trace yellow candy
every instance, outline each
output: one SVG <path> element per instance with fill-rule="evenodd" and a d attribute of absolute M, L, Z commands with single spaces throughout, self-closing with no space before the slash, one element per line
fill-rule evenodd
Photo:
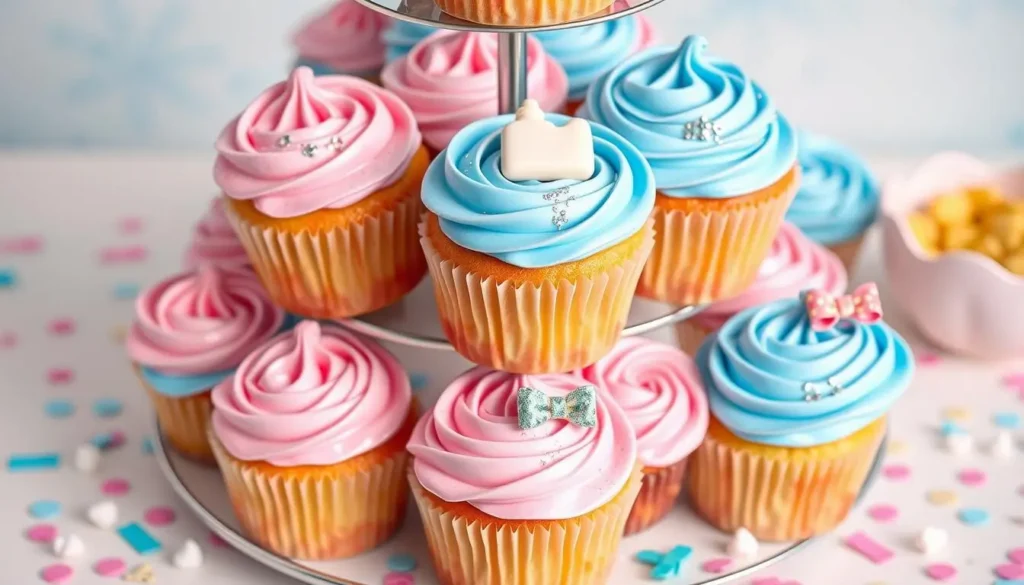
<path fill-rule="evenodd" d="M 985 186 L 978 187 L 971 187 L 966 189 L 966 194 L 975 210 L 977 212 L 1001 205 L 1006 201 L 995 187 Z"/>
<path fill-rule="evenodd" d="M 1004 212 L 996 213 L 986 216 L 984 223 L 986 228 L 992 236 L 998 239 L 1005 250 L 1014 250 L 1020 247 L 1024 242 L 1024 214 L 1018 214 L 1012 211 L 1008 213 Z"/>
<path fill-rule="evenodd" d="M 944 226 L 963 225 L 971 222 L 973 218 L 973 209 L 971 201 L 965 194 L 958 193 L 941 195 L 933 200 L 929 207 L 930 214 L 935 221 Z"/>
<path fill-rule="evenodd" d="M 992 234 L 988 234 L 981 237 L 973 244 L 972 249 L 994 260 L 998 261 L 1005 255 L 1005 247 L 997 236 Z"/>
<path fill-rule="evenodd" d="M 946 251 L 951 251 L 969 249 L 979 237 L 979 229 L 972 224 L 965 224 L 963 225 L 950 225 L 945 227 L 942 234 L 941 247 Z"/>
<path fill-rule="evenodd" d="M 931 216 L 919 212 L 915 212 L 908 217 L 908 224 L 911 230 L 920 243 L 927 249 L 933 249 L 938 245 L 940 234 L 940 228 L 938 224 Z"/>
<path fill-rule="evenodd" d="M 1014 254 L 1005 258 L 1002 263 L 1009 271 L 1015 274 L 1024 276 L 1024 251 L 1019 251 Z"/>

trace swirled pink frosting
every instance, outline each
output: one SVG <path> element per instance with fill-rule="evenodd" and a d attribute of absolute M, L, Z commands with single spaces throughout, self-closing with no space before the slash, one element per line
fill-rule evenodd
<path fill-rule="evenodd" d="M 390 19 L 385 15 L 370 9 L 353 0 L 341 0 L 325 12 L 309 20 L 298 30 L 293 39 L 299 58 L 320 63 L 339 73 L 364 73 L 378 70 L 385 62 L 386 47 L 381 35 L 390 24 Z"/>
<path fill-rule="evenodd" d="M 214 388 L 211 396 L 214 408 L 213 429 L 227 451 L 239 460 L 264 461 L 276 466 L 329 465 L 344 461 L 378 447 L 395 435 L 409 415 L 411 390 L 407 375 L 397 360 L 382 347 L 336 326 L 321 325 L 315 321 L 302 321 L 292 331 L 281 334 L 253 352 L 239 367 L 235 374 Z"/>
<path fill-rule="evenodd" d="M 809 239 L 794 225 L 784 222 L 774 240 L 770 253 L 759 269 L 758 277 L 752 286 L 736 297 L 711 304 L 695 317 L 697 323 L 711 330 L 716 330 L 735 314 L 747 308 L 783 298 L 794 297 L 804 290 L 815 288 L 824 290 L 836 295 L 845 293 L 848 283 L 846 271 L 840 259 L 827 249 Z"/>
<path fill-rule="evenodd" d="M 252 200 L 259 211 L 271 217 L 295 217 L 320 209 L 347 207 L 401 178 L 422 140 L 410 109 L 393 94 L 362 79 L 344 76 L 315 76 L 308 67 L 295 68 L 287 81 L 275 85 L 264 92 L 222 131 L 215 144 L 219 153 L 214 170 L 214 179 L 226 195 L 235 199 Z"/>
<path fill-rule="evenodd" d="M 224 208 L 224 200 L 219 196 L 212 201 L 207 212 L 195 226 L 185 260 L 186 269 L 194 269 L 201 263 L 211 263 L 219 266 L 231 268 L 248 266 L 252 263 L 228 220 Z"/>
<path fill-rule="evenodd" d="M 496 34 L 443 31 L 433 34 L 416 45 L 408 55 L 387 65 L 381 75 L 381 83 L 405 101 L 413 111 L 427 144 L 438 151 L 443 150 L 454 135 L 469 123 L 498 114 L 498 47 Z M 528 61 L 527 81 L 530 97 L 537 100 L 545 112 L 563 111 L 568 92 L 568 79 L 560 64 L 545 52 L 540 42 L 529 36 L 527 45 Z"/>
<path fill-rule="evenodd" d="M 234 368 L 256 347 L 274 335 L 282 326 L 285 313 L 270 302 L 264 289 L 251 271 L 223 269 L 211 264 L 202 264 L 198 271 L 169 278 L 142 292 L 135 302 L 136 317 L 126 337 L 126 350 L 133 361 L 165 374 L 180 375 L 208 374 Z"/>
<path fill-rule="evenodd" d="M 572 374 L 518 375 L 477 367 L 460 376 L 442 393 L 433 409 L 418 422 L 407 447 L 414 457 L 414 472 L 422 487 L 447 502 L 466 502 L 489 515 L 508 520 L 565 519 L 585 514 L 607 503 L 623 488 L 636 464 L 636 438 L 625 413 L 613 402 L 597 397 L 597 425 L 592 428 L 579 427 L 563 420 L 552 420 L 528 431 L 518 428 L 517 395 L 521 387 L 530 387 L 552 396 L 563 396 L 588 382 Z"/>
<path fill-rule="evenodd" d="M 704 438 L 708 425 L 708 402 L 695 365 L 691 358 L 675 347 L 637 337 L 628 337 L 620 340 L 606 356 L 596 363 L 583 369 L 579 374 L 596 386 L 599 391 L 609 396 L 624 410 L 636 433 L 638 458 L 644 466 L 665 467 L 677 463 L 694 451 Z"/>

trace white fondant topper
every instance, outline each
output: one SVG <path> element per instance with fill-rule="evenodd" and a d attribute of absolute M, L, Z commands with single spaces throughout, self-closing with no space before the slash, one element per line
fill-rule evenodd
<path fill-rule="evenodd" d="M 524 181 L 528 180 L 549 181 L 565 179 L 586 180 L 593 176 L 595 165 L 593 138 L 589 123 L 583 119 L 573 118 L 566 125 L 559 127 L 545 119 L 537 101 L 528 98 L 516 112 L 516 119 L 502 129 L 501 146 L 501 170 L 504 177 L 512 181 Z"/>

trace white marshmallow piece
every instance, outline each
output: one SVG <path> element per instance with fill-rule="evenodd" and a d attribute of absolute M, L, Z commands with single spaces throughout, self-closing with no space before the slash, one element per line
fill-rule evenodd
<path fill-rule="evenodd" d="M 945 445 L 947 450 L 954 455 L 963 456 L 971 454 L 974 449 L 974 439 L 969 433 L 957 432 L 945 436 Z"/>
<path fill-rule="evenodd" d="M 989 446 L 989 450 L 991 455 L 1000 459 L 1008 459 L 1012 457 L 1014 452 L 1014 440 L 1013 436 L 1009 430 L 1001 429 L 997 434 L 995 438 Z"/>
<path fill-rule="evenodd" d="M 68 559 L 77 558 L 83 556 L 85 551 L 84 544 L 79 537 L 73 534 L 65 536 L 57 536 L 52 543 L 52 550 L 56 557 L 63 559 Z"/>
<path fill-rule="evenodd" d="M 915 545 L 919 552 L 928 555 L 936 554 L 942 550 L 948 544 L 948 534 L 945 530 L 934 527 L 926 527 L 915 539 Z"/>
<path fill-rule="evenodd" d="M 118 510 L 116 505 L 111 501 L 102 501 L 95 504 L 88 509 L 86 514 L 88 519 L 96 526 L 102 529 L 110 529 L 116 524 L 118 516 Z"/>
<path fill-rule="evenodd" d="M 92 444 L 86 443 L 77 447 L 74 456 L 74 465 L 77 470 L 84 473 L 92 473 L 97 469 L 101 455 L 100 451 Z"/>
<path fill-rule="evenodd" d="M 748 560 L 756 557 L 759 549 L 759 544 L 756 538 L 745 528 L 740 527 L 733 535 L 726 547 L 727 554 L 734 559 Z"/>
<path fill-rule="evenodd" d="M 202 550 L 196 541 L 192 539 L 188 539 L 183 544 L 181 548 L 172 555 L 172 564 L 176 567 L 182 569 L 192 569 L 200 567 L 203 562 L 203 555 Z"/>
<path fill-rule="evenodd" d="M 544 119 L 544 114 L 536 100 L 526 99 L 516 113 L 516 119 L 502 129 L 501 144 L 501 173 L 509 181 L 525 181 L 586 180 L 591 178 L 595 169 L 595 158 L 593 138 L 590 124 L 583 119 L 573 118 L 566 125 L 559 127 Z"/>

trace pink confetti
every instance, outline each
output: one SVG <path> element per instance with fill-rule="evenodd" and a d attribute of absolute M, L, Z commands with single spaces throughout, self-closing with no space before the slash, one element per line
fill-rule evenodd
<path fill-rule="evenodd" d="M 914 352 L 916 364 L 920 366 L 932 366 L 940 364 L 942 362 L 942 358 L 937 354 L 931 351 L 922 349 L 915 349 Z"/>
<path fill-rule="evenodd" d="M 1007 552 L 1007 559 L 1016 564 L 1020 565 L 1024 565 L 1024 547 L 1020 548 L 1013 549 Z"/>
<path fill-rule="evenodd" d="M 1024 565 L 1013 563 L 1015 564 L 1006 564 L 1000 565 L 994 568 L 994 573 L 1002 579 L 1009 580 L 1013 580 L 1024 577 Z"/>
<path fill-rule="evenodd" d="M 228 543 L 221 537 L 215 533 L 210 532 L 208 538 L 210 545 L 216 548 L 224 548 L 228 547 Z"/>
<path fill-rule="evenodd" d="M 976 469 L 966 469 L 960 471 L 957 476 L 959 481 L 966 486 L 978 486 L 983 484 L 986 480 L 986 475 L 983 471 Z"/>
<path fill-rule="evenodd" d="M 47 379 L 50 384 L 55 385 L 60 385 L 67 384 L 73 381 L 74 377 L 73 371 L 69 368 L 61 367 L 56 367 L 50 369 L 47 373 Z"/>
<path fill-rule="evenodd" d="M 63 318 L 57 318 L 50 322 L 48 329 L 51 334 L 60 336 L 72 334 L 75 330 L 75 320 L 65 317 Z"/>
<path fill-rule="evenodd" d="M 112 431 L 109 435 L 109 439 L 104 448 L 107 449 L 112 449 L 120 447 L 124 445 L 127 439 L 125 433 L 118 431 Z"/>
<path fill-rule="evenodd" d="M 877 504 L 868 509 L 867 514 L 873 519 L 879 522 L 888 522 L 898 518 L 899 512 L 897 508 L 891 505 L 885 504 Z"/>
<path fill-rule="evenodd" d="M 144 517 L 145 522 L 152 526 L 165 526 L 174 522 L 176 518 L 176 513 L 172 508 L 160 506 L 150 508 L 145 512 Z"/>
<path fill-rule="evenodd" d="M 876 564 L 881 564 L 887 561 L 893 557 L 894 553 L 889 549 L 862 532 L 856 532 L 845 540 L 845 544 L 853 550 L 859 553 L 870 561 Z"/>
<path fill-rule="evenodd" d="M 40 572 L 40 578 L 47 583 L 58 584 L 67 582 L 73 574 L 73 568 L 65 564 L 54 564 L 43 568 Z"/>
<path fill-rule="evenodd" d="M 415 581 L 414 577 L 411 573 L 395 572 L 390 572 L 385 575 L 383 579 L 383 585 L 414 585 Z"/>
<path fill-rule="evenodd" d="M 1024 372 L 1019 373 L 1012 373 L 1005 375 L 1002 379 L 1002 384 L 1009 387 L 1013 388 L 1017 388 L 1024 387 Z"/>
<path fill-rule="evenodd" d="M 145 260 L 148 255 L 148 249 L 140 244 L 134 246 L 114 247 L 105 248 L 100 251 L 100 261 L 104 264 L 109 264 L 135 262 L 139 262 Z"/>
<path fill-rule="evenodd" d="M 17 344 L 17 336 L 14 332 L 8 331 L 0 331 L 0 349 L 10 349 L 14 348 Z"/>
<path fill-rule="evenodd" d="M 957 570 L 953 565 L 946 563 L 935 563 L 925 567 L 925 574 L 932 579 L 938 581 L 943 581 L 948 580 L 956 576 Z"/>
<path fill-rule="evenodd" d="M 39 252 L 43 247 L 43 240 L 42 236 L 30 235 L 28 236 L 21 236 L 5 238 L 0 239 L 0 252 L 14 254 L 30 254 Z"/>
<path fill-rule="evenodd" d="M 127 480 L 119 478 L 106 480 L 102 485 L 101 490 L 103 494 L 113 496 L 121 496 L 127 494 L 130 489 L 130 484 Z"/>
<path fill-rule="evenodd" d="M 119 558 L 112 557 L 101 559 L 94 564 L 93 569 L 96 574 L 105 577 L 120 577 L 126 570 L 126 565 L 124 561 Z"/>
<path fill-rule="evenodd" d="M 134 216 L 131 216 L 120 219 L 118 226 L 119 231 L 123 234 L 129 235 L 141 232 L 144 224 L 142 218 Z"/>
<path fill-rule="evenodd" d="M 25 533 L 25 537 L 32 542 L 41 543 L 50 543 L 55 539 L 58 533 L 56 526 L 46 523 L 34 525 L 28 528 Z"/>
<path fill-rule="evenodd" d="M 718 574 L 724 572 L 731 563 L 731 559 L 725 558 L 716 558 L 705 561 L 701 565 L 701 570 L 707 573 L 711 573 Z"/>
<path fill-rule="evenodd" d="M 910 474 L 910 470 L 908 466 L 901 464 L 892 464 L 888 465 L 885 465 L 882 470 L 882 474 L 887 478 L 895 481 L 899 481 L 908 478 Z"/>

